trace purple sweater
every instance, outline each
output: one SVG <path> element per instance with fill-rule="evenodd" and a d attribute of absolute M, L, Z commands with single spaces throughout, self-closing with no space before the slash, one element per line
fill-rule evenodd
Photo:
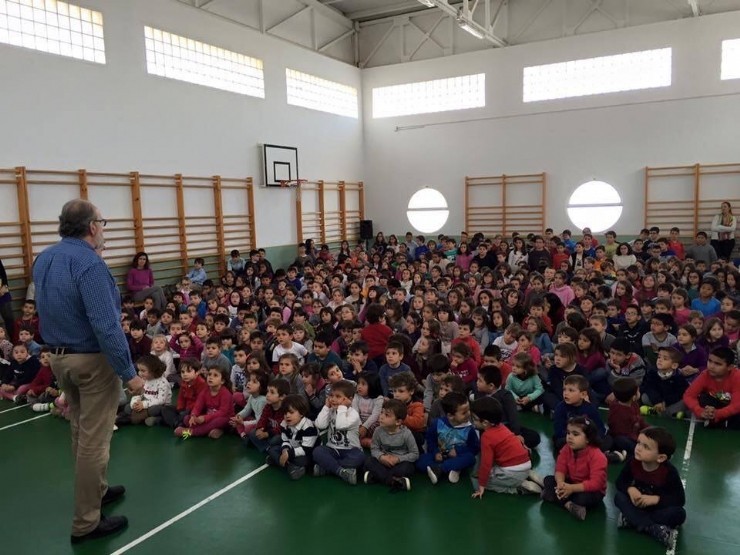
<path fill-rule="evenodd" d="M 154 284 L 154 277 L 151 269 L 143 269 L 131 268 L 128 273 L 127 278 L 127 288 L 129 292 L 135 293 L 153 286 Z"/>

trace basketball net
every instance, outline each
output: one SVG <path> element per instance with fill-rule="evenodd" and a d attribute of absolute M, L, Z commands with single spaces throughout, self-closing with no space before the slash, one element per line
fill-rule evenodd
<path fill-rule="evenodd" d="M 303 184 L 308 181 L 304 179 L 297 179 L 295 180 L 280 180 L 279 182 L 281 188 L 299 188 Z"/>

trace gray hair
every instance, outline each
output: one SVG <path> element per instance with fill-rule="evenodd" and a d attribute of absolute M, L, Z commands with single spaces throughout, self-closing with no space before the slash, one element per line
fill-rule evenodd
<path fill-rule="evenodd" d="M 81 199 L 73 199 L 64 204 L 59 219 L 59 236 L 64 237 L 82 238 L 89 234 L 89 224 L 96 219 L 96 209 L 94 205 L 88 201 Z"/>

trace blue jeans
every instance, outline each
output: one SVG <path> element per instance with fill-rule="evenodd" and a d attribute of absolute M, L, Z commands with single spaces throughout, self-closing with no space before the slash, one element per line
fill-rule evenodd
<path fill-rule="evenodd" d="M 281 436 L 277 435 L 271 436 L 266 439 L 260 439 L 256 437 L 256 430 L 252 430 L 247 437 L 243 438 L 243 442 L 248 446 L 250 442 L 259 452 L 266 453 L 271 446 L 280 445 L 282 444 Z"/>
<path fill-rule="evenodd" d="M 416 464 L 417 468 L 422 472 L 426 472 L 426 468 L 430 466 L 432 467 L 439 466 L 446 473 L 452 471 L 460 471 L 474 466 L 475 462 L 475 454 L 463 452 L 465 453 L 460 453 L 455 457 L 445 459 L 440 463 L 435 460 L 434 454 L 428 453 L 421 455 Z"/>
<path fill-rule="evenodd" d="M 641 532 L 653 525 L 665 525 L 671 528 L 675 528 L 683 523 L 686 518 L 686 513 L 683 507 L 667 507 L 658 509 L 654 508 L 644 509 L 634 506 L 628 494 L 618 491 L 615 496 L 614 501 L 615 506 L 621 511 L 627 522 Z"/>
<path fill-rule="evenodd" d="M 336 474 L 343 468 L 361 468 L 365 460 L 365 456 L 361 448 L 337 449 L 323 445 L 315 448 L 313 452 L 313 461 L 329 473 Z"/>

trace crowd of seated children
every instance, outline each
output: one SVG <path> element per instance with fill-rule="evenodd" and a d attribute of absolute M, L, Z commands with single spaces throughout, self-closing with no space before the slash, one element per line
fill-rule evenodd
<path fill-rule="evenodd" d="M 648 427 L 642 415 L 684 418 L 692 415 L 710 428 L 740 428 L 738 270 L 729 260 L 691 259 L 699 250 L 677 248 L 678 229 L 665 239 L 655 227 L 628 245 L 610 231 L 603 246 L 588 229 L 578 241 L 570 233 L 486 238 L 481 234 L 435 240 L 408 238 L 402 250 L 379 234 L 369 252 L 348 247 L 334 257 L 301 244 L 295 264 L 275 271 L 261 252 L 253 251 L 247 260 L 232 256 L 230 269 L 217 284 L 208 279 L 200 259 L 160 311 L 149 297 L 140 311 L 125 297 L 121 323 L 134 361 L 147 386 L 141 396 L 123 399 L 118 422 L 169 426 L 178 437 L 238 435 L 248 448 L 256 448 L 295 480 L 309 471 L 315 475 L 332 474 L 351 484 L 380 482 L 395 491 L 408 491 L 415 471 L 436 484 L 442 477 L 454 483 L 470 471 L 476 498 L 486 491 L 537 493 L 581 519 L 604 498 L 607 462 L 624 463 L 616 500 L 625 524 L 666 543 L 685 516 L 669 461 L 673 448 L 666 431 Z M 63 396 L 50 370 L 33 302 L 27 302 L 10 332 L 0 328 L 0 396 L 39 410 L 63 410 Z M 530 411 L 552 419 L 553 443 L 558 456 L 555 474 L 542 480 L 531 472 L 531 460 L 541 440 L 538 432 L 521 425 L 519 412 Z M 598 407 L 609 408 L 606 427 Z"/>

